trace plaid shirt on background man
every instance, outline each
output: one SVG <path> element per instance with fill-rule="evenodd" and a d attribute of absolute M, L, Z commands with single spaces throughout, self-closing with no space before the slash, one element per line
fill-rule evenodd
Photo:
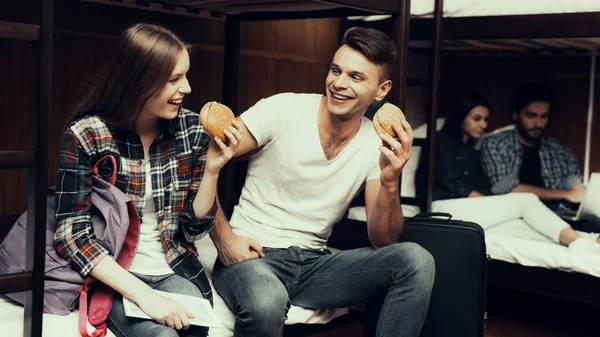
<path fill-rule="evenodd" d="M 509 130 L 488 136 L 484 138 L 481 150 L 481 160 L 483 168 L 492 186 L 492 194 L 503 194 L 511 192 L 519 183 L 519 173 L 523 160 L 523 148 L 518 138 L 517 129 Z M 570 149 L 562 145 L 552 137 L 542 137 L 539 150 L 542 180 L 547 189 L 569 189 L 583 182 L 576 157 Z"/>
<path fill-rule="evenodd" d="M 113 154 L 117 160 L 118 172 L 116 186 L 134 200 L 139 215 L 142 220 L 145 201 L 146 172 L 143 165 L 144 153 L 140 137 L 134 132 L 127 130 L 110 131 L 104 122 L 96 116 L 84 116 L 70 124 L 63 137 L 58 163 L 56 192 L 57 208 L 57 229 L 55 236 L 57 252 L 69 261 L 80 274 L 85 276 L 107 255 L 113 254 L 104 243 L 95 237 L 90 220 L 92 181 L 92 168 L 97 161 L 107 154 Z M 215 203 L 209 213 L 200 219 L 196 217 L 193 208 L 193 201 L 197 193 L 204 172 L 206 155 L 210 139 L 200 125 L 198 114 L 184 109 L 173 121 L 164 121 L 163 130 L 151 145 L 149 158 L 151 167 L 152 187 L 159 231 L 167 262 L 176 273 L 195 283 L 207 298 L 211 299 L 210 286 L 198 259 L 194 241 L 203 237 L 212 228 L 217 207 Z M 98 170 L 103 179 L 112 175 L 111 161 L 105 161 Z"/>

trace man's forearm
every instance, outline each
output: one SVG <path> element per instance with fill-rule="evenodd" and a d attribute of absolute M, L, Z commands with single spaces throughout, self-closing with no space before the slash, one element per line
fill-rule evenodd
<path fill-rule="evenodd" d="M 216 243 L 220 241 L 225 237 L 229 236 L 233 234 L 231 227 L 223 211 L 218 198 L 217 199 L 218 209 L 215 215 L 215 223 L 213 227 L 209 233 L 212 240 Z"/>
<path fill-rule="evenodd" d="M 568 192 L 568 190 L 562 190 L 548 189 L 526 184 L 520 184 L 515 187 L 512 192 L 527 192 L 535 194 L 542 200 L 562 200 L 566 199 L 566 195 Z"/>
<path fill-rule="evenodd" d="M 399 192 L 398 186 L 387 188 L 381 186 L 379 190 L 375 204 L 368 220 L 368 233 L 371 244 L 376 248 L 382 247 L 396 243 L 402 231 L 404 222 L 403 215 L 400 203 Z"/>

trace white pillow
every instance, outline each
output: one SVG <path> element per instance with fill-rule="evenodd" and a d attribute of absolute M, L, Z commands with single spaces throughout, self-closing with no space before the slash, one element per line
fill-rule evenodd
<path fill-rule="evenodd" d="M 411 157 L 403 169 L 402 177 L 401 196 L 408 197 L 416 197 L 415 186 L 415 176 L 419 164 L 421 152 L 421 146 L 413 145 Z M 413 129 L 414 139 L 426 139 L 427 124 L 423 124 Z M 440 130 L 443 126 L 445 122 L 445 118 L 437 118 L 436 130 Z"/>

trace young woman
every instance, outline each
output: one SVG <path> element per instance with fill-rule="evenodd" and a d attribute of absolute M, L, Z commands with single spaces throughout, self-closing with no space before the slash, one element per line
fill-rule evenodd
<path fill-rule="evenodd" d="M 454 218 L 476 222 L 485 229 L 510 220 L 523 218 L 530 227 L 558 243 L 569 246 L 577 240 L 577 251 L 600 252 L 600 239 L 597 234 L 590 234 L 582 237 L 570 226 L 542 203 L 536 195 L 529 193 L 513 193 L 491 196 L 490 186 L 481 166 L 478 152 L 474 147 L 476 141 L 482 137 L 486 128 L 489 114 L 489 103 L 483 95 L 471 92 L 464 95 L 460 100 L 454 112 L 446 121 L 442 130 L 437 133 L 435 156 L 434 181 L 432 210 L 436 212 L 444 212 L 452 214 Z M 423 197 L 423 188 L 426 177 L 426 168 L 421 162 L 417 174 L 417 181 L 419 197 Z"/>
<path fill-rule="evenodd" d="M 185 307 L 157 293 L 152 289 L 200 297 L 204 296 L 199 287 L 208 284 L 193 242 L 207 233 L 212 227 L 217 206 L 215 199 L 217 178 L 220 170 L 236 150 L 241 138 L 237 122 L 225 132 L 231 145 L 226 145 L 217 138 L 212 140 L 200 125 L 198 115 L 182 108 L 182 99 L 192 91 L 186 77 L 190 64 L 187 46 L 173 33 L 161 27 L 147 24 L 137 24 L 124 31 L 119 37 L 115 48 L 94 82 L 94 86 L 77 106 L 74 115 L 63 136 L 57 170 L 57 229 L 55 236 L 57 251 L 84 276 L 89 274 L 117 291 L 107 324 L 116 336 L 206 336 L 206 328 L 190 326 L 189 321 L 193 316 Z M 139 242 L 129 270 L 122 269 L 114 260 L 107 246 L 94 235 L 90 219 L 90 195 L 92 188 L 92 166 L 107 153 L 117 158 L 117 187 L 133 199 L 141 221 Z M 125 317 L 122 296 L 134 300 L 153 320 Z M 100 176 L 110 176 L 113 170 L 103 164 L 100 169 Z"/>

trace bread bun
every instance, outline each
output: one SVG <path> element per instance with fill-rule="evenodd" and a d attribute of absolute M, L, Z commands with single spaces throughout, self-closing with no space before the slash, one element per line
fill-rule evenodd
<path fill-rule="evenodd" d="M 373 125 L 375 129 L 378 133 L 388 134 L 397 139 L 399 138 L 393 129 L 392 124 L 395 122 L 399 122 L 402 120 L 406 120 L 405 116 L 401 110 L 396 106 L 390 103 L 385 103 L 379 108 L 373 117 Z"/>
<path fill-rule="evenodd" d="M 212 138 L 217 137 L 222 141 L 227 144 L 228 140 L 227 136 L 224 134 L 224 130 L 230 126 L 235 118 L 233 112 L 226 105 L 213 101 L 205 104 L 200 111 L 200 122 L 204 129 Z"/>

